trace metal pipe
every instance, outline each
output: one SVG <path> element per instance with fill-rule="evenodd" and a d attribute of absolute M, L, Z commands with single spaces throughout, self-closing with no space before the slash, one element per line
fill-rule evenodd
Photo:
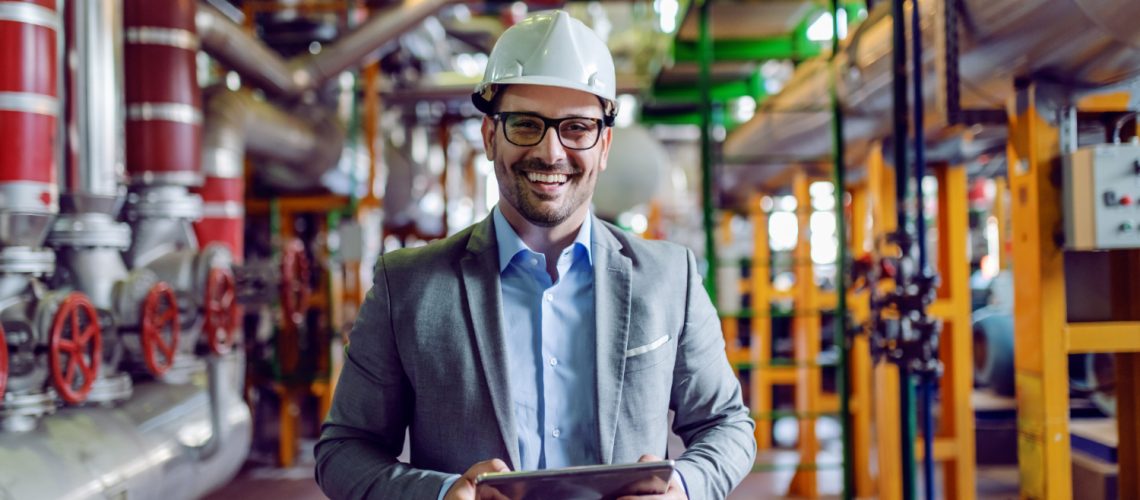
<path fill-rule="evenodd" d="M 711 135 L 712 117 L 710 85 L 711 81 L 711 60 L 713 56 L 710 21 L 712 0 L 702 0 L 699 5 L 699 37 L 698 44 L 700 56 L 699 83 L 701 102 L 701 148 L 702 210 L 705 239 L 705 256 L 707 264 L 704 283 L 713 304 L 717 304 L 717 274 L 718 260 L 715 235 L 712 164 L 713 160 Z"/>
<path fill-rule="evenodd" d="M 906 361 L 898 362 L 900 390 L 900 418 L 902 425 L 900 431 L 901 439 L 902 499 L 907 500 L 912 500 L 916 498 L 915 443 L 916 430 L 915 419 L 915 389 L 914 378 L 911 374 Z"/>
<path fill-rule="evenodd" d="M 892 72 L 892 115 L 893 136 L 892 141 L 896 197 L 898 201 L 896 213 L 897 218 L 896 225 L 897 231 L 906 234 L 908 227 L 907 214 L 908 210 L 910 173 L 907 155 L 907 139 L 909 127 L 908 123 L 906 41 L 904 9 L 905 0 L 891 0 L 892 14 L 892 48 L 891 54 Z M 899 287 L 905 287 L 907 283 L 907 273 L 903 272 L 896 278 Z M 901 254 L 905 256 L 911 251 L 908 245 L 900 244 Z"/>
<path fill-rule="evenodd" d="M 848 362 L 850 349 L 847 337 L 847 245 L 846 211 L 844 206 L 845 180 L 844 115 L 838 92 L 839 75 L 833 70 L 830 81 L 830 95 L 832 107 L 833 165 L 833 187 L 835 199 L 835 217 L 837 240 L 836 294 L 837 298 L 833 339 L 839 353 L 836 371 L 836 388 L 840 398 L 841 437 L 843 445 L 843 499 L 848 500 L 854 498 L 855 491 L 854 456 L 854 447 L 852 431 L 852 415 L 850 409 L 850 396 Z M 832 22 L 832 60 L 839 54 L 839 13 L 841 8 L 838 0 L 831 0 Z"/>
<path fill-rule="evenodd" d="M 63 185 L 61 185 L 63 210 L 70 213 L 95 212 L 117 216 L 124 197 L 124 130 L 122 5 L 120 0 L 94 2 L 65 2 L 66 64 L 61 78 L 67 97 L 65 101 L 66 124 Z"/>
<path fill-rule="evenodd" d="M 18 246 L 39 247 L 58 209 L 58 189 L 56 171 L 55 148 L 59 114 L 59 90 L 57 85 L 58 57 L 56 44 L 60 26 L 58 11 L 39 2 L 23 1 L 0 2 L 0 37 L 9 43 L 0 53 L 0 97 L 0 151 L 4 152 L 0 159 L 0 241 L 0 248 Z"/>
<path fill-rule="evenodd" d="M 132 399 L 116 407 L 63 408 L 53 415 L 43 418 L 33 431 L 0 433 L 0 498 L 87 498 L 91 497 L 189 499 L 202 497 L 236 476 L 248 453 L 252 436 L 251 414 L 241 397 L 244 362 L 236 352 L 217 362 L 218 391 L 213 399 L 201 383 L 168 384 L 155 382 L 136 385 Z M 211 412 L 216 412 L 218 428 L 211 428 Z M 204 447 L 217 447 L 207 456 Z"/>
<path fill-rule="evenodd" d="M 1011 93 L 1010 78 L 1017 75 L 1038 74 L 1090 86 L 1118 83 L 1140 75 L 1140 41 L 1125 20 L 1140 18 L 1140 3 L 1129 0 L 964 0 L 968 19 L 967 36 L 961 41 L 960 68 L 964 83 L 963 106 L 1002 107 Z M 826 108 L 826 73 L 819 68 L 826 60 L 816 59 L 802 63 L 785 89 L 764 104 L 753 119 L 730 134 L 723 147 L 726 157 L 747 157 L 761 154 L 813 157 L 827 155 L 831 146 L 826 129 L 830 115 L 819 110 Z M 890 126 L 882 117 L 890 111 L 890 22 L 879 9 L 890 9 L 883 1 L 849 39 L 845 50 L 833 61 L 845 78 L 839 89 L 848 113 L 848 126 L 845 132 L 849 145 L 889 135 Z M 933 44 L 938 21 L 934 0 L 920 0 L 924 44 Z M 924 85 L 923 100 L 929 112 L 940 113 L 934 89 L 942 84 L 933 77 Z M 936 75 L 935 50 L 924 53 L 922 67 L 927 76 Z M 769 165 L 775 178 L 790 165 Z M 818 110 L 790 114 L 788 110 Z"/>
<path fill-rule="evenodd" d="M 210 5 L 200 2 L 194 19 L 201 41 L 202 49 L 227 67 L 234 70 L 248 83 L 272 95 L 287 96 L 298 96 L 304 87 L 298 78 L 300 74 L 293 71 L 277 52 L 258 39 L 250 35 L 239 25 Z"/>
<path fill-rule="evenodd" d="M 362 63 L 366 56 L 407 31 L 455 0 L 404 0 L 400 4 L 373 12 L 365 22 L 348 34 L 322 50 L 320 54 L 303 56 L 291 62 L 291 66 L 299 69 L 295 77 L 304 88 L 317 88 L 346 70 Z"/>
<path fill-rule="evenodd" d="M 429 16 L 456 0 L 406 0 L 397 5 L 374 12 L 364 23 L 332 44 L 325 46 L 320 54 L 300 56 L 287 62 L 271 48 L 247 33 L 241 27 L 211 6 L 200 3 L 195 21 L 201 36 L 202 47 L 206 52 L 237 72 L 253 85 L 275 97 L 294 98 L 307 91 L 316 89 L 346 70 L 363 62 L 366 56 L 420 23 Z"/>

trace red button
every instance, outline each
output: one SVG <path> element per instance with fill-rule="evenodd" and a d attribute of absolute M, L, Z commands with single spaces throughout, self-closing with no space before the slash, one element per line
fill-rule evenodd
<path fill-rule="evenodd" d="M 1121 196 L 1119 200 L 1120 205 L 1129 205 L 1133 202 L 1132 201 L 1130 196 L 1124 195 L 1126 196 Z"/>

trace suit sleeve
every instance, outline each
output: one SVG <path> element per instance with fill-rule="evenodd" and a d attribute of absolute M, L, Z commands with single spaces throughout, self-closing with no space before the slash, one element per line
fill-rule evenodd
<path fill-rule="evenodd" d="M 719 319 L 707 293 L 702 286 L 693 254 L 686 250 L 688 273 L 685 323 L 680 335 L 670 406 L 675 412 L 673 430 L 685 442 L 686 450 L 676 461 L 692 499 L 724 499 L 750 470 L 755 460 L 756 446 L 754 435 L 754 423 L 742 401 L 740 385 L 727 359 Z"/>
<path fill-rule="evenodd" d="M 449 474 L 414 468 L 396 459 L 403 449 L 405 433 L 411 419 L 414 402 L 413 390 L 400 358 L 391 316 L 390 296 L 383 255 L 377 263 L 373 287 L 362 305 L 349 337 L 344 364 L 328 416 L 322 427 L 321 436 L 315 448 L 316 464 L 316 479 L 323 492 L 334 500 L 370 498 L 436 498 Z"/>

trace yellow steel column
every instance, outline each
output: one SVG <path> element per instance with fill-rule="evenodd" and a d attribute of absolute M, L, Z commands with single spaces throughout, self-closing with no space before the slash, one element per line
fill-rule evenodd
<path fill-rule="evenodd" d="M 939 187 L 938 198 L 938 229 L 939 238 L 938 261 L 941 285 L 938 291 L 938 297 L 949 301 L 949 314 L 943 318 L 944 325 L 940 341 L 940 357 L 945 368 L 941 381 L 940 429 L 937 434 L 953 441 L 955 453 L 943 463 L 945 498 L 970 499 L 975 497 L 975 467 L 974 416 L 971 400 L 973 385 L 973 355 L 969 281 L 970 266 L 966 255 L 968 223 L 967 173 L 965 167 L 942 165 L 934 168 Z"/>
<path fill-rule="evenodd" d="M 880 363 L 873 368 L 875 429 L 878 463 L 878 491 L 880 500 L 891 500 L 901 498 L 901 474 L 902 468 L 900 452 L 901 447 L 899 429 L 901 428 L 899 394 L 900 384 L 898 371 L 895 366 L 888 363 Z M 895 172 L 884 165 L 881 143 L 872 143 L 867 163 L 869 196 L 871 204 L 874 250 L 879 256 L 893 254 L 886 242 L 885 237 L 896 229 L 896 212 L 894 180 Z"/>
<path fill-rule="evenodd" d="M 750 374 L 751 410 L 757 422 L 755 433 L 758 448 L 762 450 L 772 448 L 772 381 L 770 375 L 772 339 L 770 309 L 770 246 L 768 238 L 768 214 L 763 211 L 760 201 L 761 195 L 755 194 L 749 203 L 750 217 L 753 229 L 753 253 L 750 276 L 751 329 L 750 356 L 752 367 Z"/>
<path fill-rule="evenodd" d="M 1066 318 L 1062 252 L 1053 239 L 1061 225 L 1061 202 L 1059 188 L 1054 182 L 1059 154 L 1059 132 L 1039 115 L 1038 102 L 1040 87 L 1035 84 L 1019 89 L 1010 107 L 1008 155 L 1013 241 L 1015 360 L 1018 412 L 1019 446 L 1018 450 L 1022 497 L 1065 500 L 1072 497 L 1068 410 L 1067 351 L 1062 339 Z"/>
<path fill-rule="evenodd" d="M 794 254 L 796 274 L 793 325 L 793 336 L 795 372 L 795 406 L 799 421 L 798 445 L 800 465 L 789 488 L 789 494 L 812 498 L 819 496 L 816 469 L 819 447 L 815 425 L 820 408 L 820 371 L 818 364 L 821 329 L 817 292 L 815 285 L 810 243 L 810 218 L 812 209 L 809 188 L 810 182 L 804 171 L 798 171 L 793 182 L 793 191 L 797 201 L 798 239 Z"/>
<path fill-rule="evenodd" d="M 850 362 L 849 377 L 852 394 L 850 409 L 852 416 L 852 441 L 854 449 L 855 497 L 864 498 L 874 496 L 875 490 L 870 465 L 872 443 L 871 424 L 872 411 L 871 380 L 871 363 L 867 335 L 857 335 L 853 338 L 849 358 Z M 868 200 L 871 189 L 866 183 L 851 190 L 851 238 L 853 250 L 851 254 L 853 260 L 860 260 L 869 254 L 867 243 L 868 225 Z M 852 319 L 852 324 L 863 324 L 867 321 L 869 313 L 869 289 L 857 295 L 853 293 L 849 302 Z"/>
<path fill-rule="evenodd" d="M 1010 241 L 1008 233 L 1010 225 L 1008 213 L 1007 200 L 1009 191 L 1008 184 L 1005 178 L 999 176 L 994 179 L 995 195 L 991 213 L 997 222 L 998 244 L 998 269 L 1008 269 L 1010 256 L 1009 251 Z"/>
<path fill-rule="evenodd" d="M 722 313 L 721 320 L 727 358 L 734 367 L 740 362 L 739 326 L 739 314 L 735 312 L 727 315 Z M 728 248 L 732 243 L 733 238 L 731 225 L 733 216 L 732 211 L 723 211 L 719 226 L 719 248 Z M 724 263 L 720 261 L 718 257 L 710 257 L 709 262 L 713 263 L 713 272 L 717 272 Z M 739 311 L 740 304 L 733 304 L 732 311 Z M 735 268 L 739 268 L 738 263 L 734 262 L 730 264 Z M 737 283 L 740 279 L 738 274 L 734 274 Z M 732 286 L 740 286 L 736 283 L 733 283 Z M 719 298 L 722 302 L 725 298 Z M 721 304 L 717 304 L 718 310 Z"/>

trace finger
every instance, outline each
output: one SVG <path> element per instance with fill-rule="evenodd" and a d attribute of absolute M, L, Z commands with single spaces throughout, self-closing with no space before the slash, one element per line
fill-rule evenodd
<path fill-rule="evenodd" d="M 496 458 L 489 461 L 489 464 L 494 472 L 509 472 L 510 470 L 505 462 L 497 458 Z"/>
<path fill-rule="evenodd" d="M 638 462 L 646 462 L 659 461 L 662 459 L 656 455 L 650 454 L 644 454 L 639 458 Z"/>

